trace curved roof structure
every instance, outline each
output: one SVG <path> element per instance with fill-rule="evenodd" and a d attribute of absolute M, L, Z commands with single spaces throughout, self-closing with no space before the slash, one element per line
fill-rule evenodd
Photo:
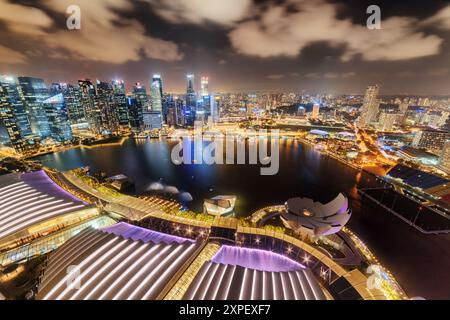
<path fill-rule="evenodd" d="M 97 230 L 90 228 L 84 230 L 67 242 L 50 256 L 38 290 L 37 299 L 50 300 L 147 300 L 158 299 L 170 289 L 170 282 L 189 260 L 199 248 L 199 244 L 190 241 L 178 242 L 181 238 L 168 236 L 163 239 L 160 233 L 147 230 L 126 224 L 122 224 L 114 228 L 107 228 L 103 230 Z"/>
<path fill-rule="evenodd" d="M 176 242 L 174 243 L 194 242 L 193 240 L 176 236 L 171 235 L 135 226 L 122 222 L 121 222 L 104 229 L 103 230 L 109 233 L 112 233 L 118 236 L 121 236 L 127 239 L 140 240 L 146 243 L 150 241 L 157 244 L 162 243 L 170 244 Z"/>
<path fill-rule="evenodd" d="M 311 199 L 307 198 L 291 198 L 286 203 L 286 212 L 281 215 L 281 218 L 285 226 L 297 232 L 302 232 L 316 236 L 321 235 L 329 235 L 337 232 L 350 220 L 351 212 L 348 208 L 348 200 L 343 194 L 339 194 L 336 198 L 327 204 L 323 204 L 319 202 L 315 202 Z"/>
<path fill-rule="evenodd" d="M 235 265 L 217 263 L 210 261 L 203 265 L 182 299 L 191 300 L 326 300 L 323 292 L 309 269 L 303 269 L 295 271 L 279 272 L 262 271 Z"/>
<path fill-rule="evenodd" d="M 11 174 L 0 176 L 0 243 L 4 244 L 14 239 L 19 239 L 42 231 L 42 229 L 35 227 L 57 218 L 70 215 L 89 208 L 96 210 L 60 187 L 49 178 L 44 171 L 35 171 L 35 172 Z M 61 224 L 62 220 L 57 222 Z"/>
<path fill-rule="evenodd" d="M 223 245 L 212 259 L 212 262 L 232 265 L 236 265 L 261 271 L 278 272 L 285 272 L 305 269 L 305 267 L 297 262 L 279 254 L 265 250 L 246 248 L 241 248 L 233 246 Z"/>
<path fill-rule="evenodd" d="M 398 179 L 401 179 L 404 183 L 416 188 L 427 189 L 435 187 L 440 185 L 447 184 L 449 180 L 426 172 L 416 169 L 401 165 L 395 165 L 387 174 L 387 176 Z"/>

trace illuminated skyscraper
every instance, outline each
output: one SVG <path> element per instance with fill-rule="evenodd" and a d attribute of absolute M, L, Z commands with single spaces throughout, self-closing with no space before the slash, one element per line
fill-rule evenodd
<path fill-rule="evenodd" d="M 17 124 L 13 106 L 10 102 L 9 97 L 5 89 L 0 84 L 0 124 L 5 130 L 9 138 L 11 145 L 16 151 L 21 152 L 25 150 L 25 144 L 22 138 L 21 133 Z"/>
<path fill-rule="evenodd" d="M 150 109 L 147 93 L 145 87 L 143 86 L 138 82 L 133 86 L 132 91 L 132 93 L 134 97 L 135 98 L 140 102 L 144 111 L 146 111 Z"/>
<path fill-rule="evenodd" d="M 184 112 L 184 124 L 188 126 L 192 126 L 194 125 L 194 121 L 196 117 L 196 106 L 197 102 L 196 95 L 194 88 L 194 75 L 192 74 L 188 74 L 187 77 L 186 103 Z"/>
<path fill-rule="evenodd" d="M 3 88 L 3 94 L 7 96 L 7 101 L 11 106 L 13 110 L 16 122 L 21 134 L 22 138 L 25 139 L 32 136 L 32 132 L 28 116 L 26 110 L 24 102 L 22 99 L 20 89 L 16 81 L 13 77 L 5 76 L 0 76 L 0 84 Z"/>
<path fill-rule="evenodd" d="M 162 113 L 162 100 L 163 96 L 162 81 L 161 76 L 157 74 L 155 74 L 152 79 L 151 88 L 152 108 L 153 111 L 158 111 Z"/>
<path fill-rule="evenodd" d="M 117 117 L 120 127 L 129 127 L 130 123 L 128 109 L 126 93 L 124 81 L 120 80 L 112 80 L 113 91 L 114 97 L 115 109 L 117 113 Z"/>
<path fill-rule="evenodd" d="M 142 105 L 140 103 L 136 98 L 132 97 L 127 97 L 127 104 L 129 116 L 130 125 L 132 129 L 132 130 L 137 131 L 136 132 L 141 130 L 144 128 L 143 113 Z"/>
<path fill-rule="evenodd" d="M 83 106 L 81 102 L 81 94 L 79 88 L 76 87 L 70 84 L 64 83 L 53 83 L 50 90 L 50 95 L 55 95 L 61 93 L 63 94 L 69 117 L 71 124 L 85 123 L 87 121 Z"/>
<path fill-rule="evenodd" d="M 194 74 L 188 74 L 187 77 L 187 93 L 190 94 L 195 94 L 194 85 L 194 81 L 195 77 Z"/>
<path fill-rule="evenodd" d="M 211 95 L 211 119 L 213 123 L 216 123 L 220 121 L 220 112 L 221 96 L 219 95 Z"/>
<path fill-rule="evenodd" d="M 97 92 L 97 100 L 98 106 L 101 112 L 101 131 L 107 133 L 111 133 L 117 131 L 119 127 L 119 122 L 118 117 L 117 106 L 114 100 L 114 94 L 112 86 L 110 83 L 104 82 L 97 80 L 96 86 Z"/>
<path fill-rule="evenodd" d="M 71 129 L 67 110 L 66 106 L 64 102 L 64 98 L 62 92 L 45 100 L 43 103 L 47 116 L 52 139 L 59 142 L 69 142 L 72 138 L 72 133 Z"/>
<path fill-rule="evenodd" d="M 43 79 L 31 77 L 18 77 L 18 82 L 20 86 L 22 98 L 24 102 L 33 135 L 43 138 L 50 136 L 50 129 L 46 113 L 44 109 L 43 102 L 45 100 L 49 97 L 48 91 Z"/>
<path fill-rule="evenodd" d="M 208 84 L 208 77 L 201 77 L 201 95 L 202 97 L 207 96 L 209 95 Z"/>
<path fill-rule="evenodd" d="M 93 83 L 90 79 L 83 79 L 78 81 L 78 83 L 81 95 L 81 101 L 87 121 L 92 131 L 99 133 L 101 132 L 101 111 L 98 106 L 98 103 L 96 95 L 96 90 Z"/>
<path fill-rule="evenodd" d="M 313 119 L 318 119 L 319 117 L 320 108 L 319 104 L 315 103 L 313 106 L 311 117 Z"/>
<path fill-rule="evenodd" d="M 378 113 L 379 109 L 379 101 L 378 99 L 379 89 L 378 85 L 369 85 L 366 90 L 362 107 L 360 116 L 358 120 L 358 127 L 364 128 L 368 126 L 377 120 Z"/>

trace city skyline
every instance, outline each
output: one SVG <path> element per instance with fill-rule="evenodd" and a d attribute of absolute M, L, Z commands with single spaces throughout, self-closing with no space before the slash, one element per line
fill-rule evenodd
<path fill-rule="evenodd" d="M 221 316 L 274 315 L 280 311 L 271 308 L 283 300 L 298 300 L 297 311 L 303 308 L 302 300 L 401 300 L 450 299 L 450 64 L 450 1 L 413 0 L 241 0 L 0 0 L 0 300 L 173 300 L 175 304 L 158 303 L 165 315 Z"/>
<path fill-rule="evenodd" d="M 6 27 L 0 34 L 0 74 L 32 75 L 57 82 L 73 83 L 80 78 L 123 79 L 127 83 L 141 82 L 147 86 L 152 74 L 161 74 L 166 83 L 167 92 L 184 92 L 185 85 L 183 77 L 189 73 L 207 76 L 211 84 L 210 90 L 217 92 L 263 91 L 351 94 L 362 93 L 368 84 L 377 83 L 382 87 L 381 94 L 449 95 L 450 73 L 446 63 L 450 53 L 450 27 L 447 20 L 450 15 L 450 8 L 445 1 L 435 1 L 423 8 L 418 1 L 410 1 L 406 4 L 388 5 L 386 0 L 378 3 L 381 10 L 381 30 L 370 30 L 366 28 L 368 1 L 342 2 L 338 0 L 300 1 L 265 1 L 256 3 L 250 0 L 220 2 L 219 9 L 209 12 L 200 0 L 189 5 L 181 0 L 172 0 L 162 4 L 157 0 L 133 2 L 124 0 L 111 2 L 103 0 L 92 3 L 85 1 L 36 1 L 32 5 L 2 0 L 0 20 Z M 69 4 L 79 5 L 82 14 L 80 30 L 66 30 L 66 10 Z M 133 37 L 122 36 L 133 32 Z M 280 30 L 289 31 L 281 36 Z"/>

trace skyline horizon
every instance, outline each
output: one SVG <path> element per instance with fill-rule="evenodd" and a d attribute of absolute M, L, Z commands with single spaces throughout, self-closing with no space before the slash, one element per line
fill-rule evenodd
<path fill-rule="evenodd" d="M 234 94 L 251 92 L 258 93 L 256 92 L 272 94 L 285 93 L 290 93 L 310 95 L 322 95 L 324 94 L 336 96 L 363 96 L 366 88 L 371 85 L 378 85 L 380 88 L 380 97 L 397 97 L 401 96 L 408 97 L 450 97 L 450 91 L 447 93 L 434 93 L 396 92 L 384 92 L 382 84 L 375 82 L 371 82 L 361 86 L 362 89 L 358 92 L 342 92 L 320 91 L 312 92 L 306 89 L 290 90 L 264 89 L 246 89 L 230 90 L 226 89 L 212 90 L 208 90 L 212 93 L 216 94 L 223 93 Z M 135 80 L 127 81 L 125 77 L 117 76 L 108 78 L 102 77 L 90 76 L 72 77 L 70 81 L 64 80 L 55 80 L 34 74 L 20 74 L 12 72 L 0 72 L 0 76 L 17 78 L 22 77 L 30 77 L 42 79 L 47 86 L 56 83 L 63 83 L 77 85 L 79 80 L 87 80 L 108 82 L 117 81 L 124 81 L 127 92 L 130 92 L 134 84 L 138 83 L 150 90 L 151 80 L 154 75 L 160 75 L 163 83 L 164 92 L 170 94 L 186 94 L 186 88 L 179 87 L 175 89 L 169 85 L 171 89 L 167 91 L 167 81 L 165 80 L 164 73 L 150 73 L 147 80 Z M 185 80 L 187 75 L 192 74 L 195 76 L 194 85 L 196 91 L 200 91 L 200 81 L 196 81 L 202 77 L 207 77 L 212 79 L 209 73 L 201 73 L 187 72 L 184 75 Z M 209 82 L 209 88 L 211 88 L 211 82 Z"/>

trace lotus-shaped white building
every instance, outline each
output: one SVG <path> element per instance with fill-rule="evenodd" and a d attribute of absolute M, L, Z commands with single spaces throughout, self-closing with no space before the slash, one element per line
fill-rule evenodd
<path fill-rule="evenodd" d="M 283 223 L 286 227 L 295 231 L 313 236 L 329 235 L 337 232 L 350 220 L 351 212 L 348 208 L 348 200 L 341 192 L 336 198 L 327 204 L 323 204 L 319 202 L 315 202 L 311 199 L 307 198 L 291 198 L 285 203 L 286 211 L 280 215 Z"/>

